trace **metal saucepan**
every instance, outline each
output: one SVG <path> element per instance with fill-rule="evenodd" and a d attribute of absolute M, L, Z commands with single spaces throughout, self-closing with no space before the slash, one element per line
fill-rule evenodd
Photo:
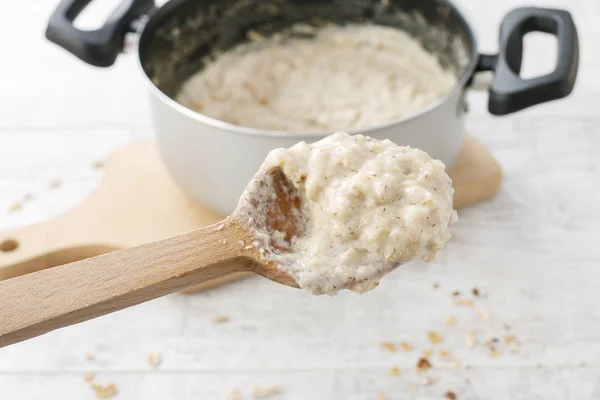
<path fill-rule="evenodd" d="M 267 131 L 238 126 L 210 118 L 176 103 L 173 98 L 185 80 L 202 67 L 204 58 L 215 50 L 225 50 L 244 41 L 249 30 L 270 34 L 298 22 L 317 20 L 342 24 L 350 22 L 370 22 L 404 29 L 421 41 L 427 50 L 438 55 L 444 66 L 453 69 L 460 78 L 456 86 L 442 98 L 412 115 L 350 133 L 361 133 L 377 138 L 387 138 L 399 144 L 421 148 L 448 165 L 453 163 L 464 139 L 466 107 L 465 94 L 478 71 L 494 71 L 494 78 L 489 89 L 489 111 L 495 115 L 509 114 L 537 104 L 565 97 L 570 94 L 574 86 L 578 69 L 579 49 L 576 27 L 569 13 L 559 9 L 519 8 L 506 15 L 500 27 L 499 53 L 494 55 L 479 54 L 473 30 L 459 9 L 449 1 L 439 0 L 174 0 L 157 9 L 152 0 L 124 0 L 99 30 L 81 31 L 74 27 L 73 20 L 92 0 L 63 0 L 51 17 L 46 36 L 87 63 L 101 67 L 111 66 L 124 47 L 126 33 L 135 32 L 139 34 L 137 51 L 142 72 L 149 89 L 157 141 L 166 166 L 179 185 L 198 200 L 226 216 L 234 209 L 240 194 L 269 151 L 279 147 L 288 147 L 299 141 L 316 141 L 333 132 L 313 133 Z M 532 30 L 554 34 L 558 41 L 558 63 L 551 74 L 533 79 L 523 79 L 519 76 L 523 55 L 523 37 Z"/>

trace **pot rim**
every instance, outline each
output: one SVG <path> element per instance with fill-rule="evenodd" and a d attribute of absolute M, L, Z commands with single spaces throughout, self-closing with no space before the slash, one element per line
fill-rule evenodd
<path fill-rule="evenodd" d="M 161 91 L 154 83 L 143 68 L 140 51 L 140 44 L 144 35 L 148 34 L 146 29 L 149 23 L 159 13 L 153 13 L 144 26 L 137 42 L 137 66 L 141 71 L 147 86 L 152 94 L 176 111 L 198 122 L 226 131 L 251 136 L 284 138 L 288 139 L 311 140 L 323 138 L 339 131 L 299 132 L 295 132 L 254 128 L 237 125 L 201 114 L 182 105 Z M 451 90 L 433 102 L 407 116 L 397 118 L 365 128 L 344 130 L 350 134 L 363 134 L 402 124 L 420 117 L 439 107 L 462 90 L 466 90 L 469 82 L 475 73 L 479 55 L 477 38 L 471 24 L 462 12 L 452 1 L 443 4 L 451 8 L 466 30 L 465 32 L 471 41 L 470 60 L 459 80 Z"/>

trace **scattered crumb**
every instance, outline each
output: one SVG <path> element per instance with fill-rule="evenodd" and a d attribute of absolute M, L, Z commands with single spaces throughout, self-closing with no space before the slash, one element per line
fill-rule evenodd
<path fill-rule="evenodd" d="M 96 161 L 92 164 L 92 168 L 95 169 L 103 169 L 104 167 L 104 162 L 99 160 L 100 161 Z"/>
<path fill-rule="evenodd" d="M 380 400 L 384 400 L 386 399 L 386 395 L 382 392 L 381 391 L 378 395 L 377 399 Z"/>
<path fill-rule="evenodd" d="M 436 378 L 432 376 L 427 376 L 425 380 L 425 384 L 426 386 L 430 386 L 434 384 L 436 382 Z"/>
<path fill-rule="evenodd" d="M 478 340 L 475 332 L 474 331 L 470 331 L 465 334 L 465 345 L 466 343 L 467 347 L 472 348 L 477 344 Z"/>
<path fill-rule="evenodd" d="M 400 343 L 400 345 L 404 351 L 412 351 L 413 349 L 412 345 L 404 341 Z"/>
<path fill-rule="evenodd" d="M 20 211 L 23 207 L 23 203 L 19 201 L 20 202 L 16 202 L 9 206 L 8 211 L 10 213 Z"/>
<path fill-rule="evenodd" d="M 157 76 L 153 76 L 151 79 L 151 81 L 155 84 L 153 85 L 159 86 L 160 82 L 159 78 Z"/>
<path fill-rule="evenodd" d="M 489 321 L 490 317 L 490 313 L 488 310 L 480 309 L 478 310 L 477 311 L 477 316 L 480 321 L 485 322 Z"/>
<path fill-rule="evenodd" d="M 225 395 L 224 400 L 241 400 L 242 398 L 240 389 L 236 388 L 235 388 L 227 391 Z"/>
<path fill-rule="evenodd" d="M 96 375 L 92 372 L 88 372 L 84 374 L 84 380 L 87 382 L 92 382 L 94 380 L 95 376 Z"/>
<path fill-rule="evenodd" d="M 504 340 L 507 345 L 508 344 L 515 342 L 517 338 L 516 337 L 516 336 L 512 334 L 509 334 L 504 337 Z"/>
<path fill-rule="evenodd" d="M 428 359 L 432 357 L 433 353 L 433 349 L 425 349 L 423 352 L 423 358 L 424 358 Z"/>
<path fill-rule="evenodd" d="M 472 307 L 474 304 L 473 300 L 460 298 L 456 298 L 455 300 L 454 298 L 454 303 L 459 306 L 470 307 Z"/>
<path fill-rule="evenodd" d="M 417 372 L 423 372 L 429 370 L 431 367 L 432 369 L 432 364 L 430 362 L 427 358 L 420 358 L 417 364 L 416 368 Z"/>
<path fill-rule="evenodd" d="M 444 320 L 444 324 L 447 326 L 453 326 L 456 324 L 457 320 L 458 319 L 454 316 L 447 316 Z"/>
<path fill-rule="evenodd" d="M 445 398 L 449 400 L 456 400 L 457 398 L 456 394 L 455 393 L 451 391 L 447 391 L 444 395 Z"/>
<path fill-rule="evenodd" d="M 275 385 L 258 385 L 253 388 L 252 394 L 254 398 L 268 398 L 274 396 L 278 394 L 282 391 L 280 387 Z"/>
<path fill-rule="evenodd" d="M 95 356 L 93 354 L 89 353 L 88 352 L 85 356 L 85 358 L 87 361 L 91 361 L 95 360 Z"/>
<path fill-rule="evenodd" d="M 215 317 L 214 320 L 215 323 L 225 323 L 230 321 L 230 317 L 226 315 L 219 315 Z"/>
<path fill-rule="evenodd" d="M 401 374 L 401 370 L 396 366 L 394 366 L 388 371 L 390 376 L 399 376 Z"/>
<path fill-rule="evenodd" d="M 456 297 L 461 295 L 461 292 L 459 291 L 454 291 L 453 293 L 452 291 L 452 296 L 455 296 Z"/>
<path fill-rule="evenodd" d="M 393 343 L 389 342 L 382 342 L 381 344 L 384 349 L 390 352 L 395 352 L 397 349 L 395 345 Z"/>
<path fill-rule="evenodd" d="M 417 386 L 413 384 L 409 385 L 409 388 L 408 388 L 410 392 L 414 392 L 413 393 L 417 391 Z"/>
<path fill-rule="evenodd" d="M 434 289 L 439 289 L 440 286 L 439 283 L 434 283 L 433 286 Z"/>
<path fill-rule="evenodd" d="M 498 338 L 492 337 L 486 340 L 484 344 L 487 347 L 492 348 L 494 345 L 495 344 L 499 342 Z"/>
<path fill-rule="evenodd" d="M 443 340 L 443 336 L 438 332 L 434 331 L 430 331 L 429 333 L 428 331 L 428 338 L 431 343 L 436 344 L 441 343 Z"/>
<path fill-rule="evenodd" d="M 497 349 L 493 348 L 492 347 L 490 354 L 490 358 L 496 358 L 500 356 L 500 352 Z"/>
<path fill-rule="evenodd" d="M 439 356 L 444 359 L 450 359 L 452 356 L 452 354 L 450 350 L 444 349 L 439 349 L 438 352 Z"/>
<path fill-rule="evenodd" d="M 478 288 L 473 288 L 472 291 L 473 295 L 476 296 L 480 296 L 480 292 Z"/>
<path fill-rule="evenodd" d="M 90 382 L 90 386 L 94 391 L 97 399 L 108 399 L 116 396 L 118 392 L 116 387 L 114 384 L 102 385 L 98 383 L 94 382 Z"/>
<path fill-rule="evenodd" d="M 154 367 L 158 367 L 162 362 L 162 358 L 160 354 L 155 352 L 152 352 L 148 354 L 148 359 L 147 359 L 150 366 Z"/>
<path fill-rule="evenodd" d="M 50 189 L 54 189 L 58 188 L 62 185 L 62 181 L 58 179 L 53 179 L 55 180 L 50 181 L 49 186 Z"/>

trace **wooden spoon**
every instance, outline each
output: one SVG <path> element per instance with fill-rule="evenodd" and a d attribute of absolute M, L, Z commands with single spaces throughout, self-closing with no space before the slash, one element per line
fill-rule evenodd
<path fill-rule="evenodd" d="M 295 281 L 274 262 L 262 257 L 260 253 L 274 251 L 247 245 L 256 241 L 251 228 L 235 218 L 229 217 L 224 222 L 171 238 L 103 255 L 14 278 L 0 282 L 0 348 L 64 327 L 81 322 L 178 291 L 184 288 L 243 271 L 252 271 L 281 284 L 297 287 Z M 288 244 L 304 232 L 306 218 L 300 215 L 301 201 L 293 185 L 280 169 L 266 172 L 263 176 L 274 196 L 254 196 L 250 192 L 249 201 L 252 207 L 265 212 L 266 225 L 260 228 L 283 232 Z M 289 251 L 289 247 L 278 242 L 277 252 Z"/>

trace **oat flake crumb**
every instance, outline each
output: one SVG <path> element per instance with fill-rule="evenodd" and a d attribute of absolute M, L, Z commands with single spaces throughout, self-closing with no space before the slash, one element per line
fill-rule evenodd
<path fill-rule="evenodd" d="M 254 398 L 269 398 L 277 395 L 282 392 L 281 387 L 276 385 L 258 385 L 253 388 L 252 394 Z"/>
<path fill-rule="evenodd" d="M 400 343 L 401 347 L 404 351 L 412 351 L 413 349 L 412 345 L 404 341 Z"/>
<path fill-rule="evenodd" d="M 423 358 L 424 358 L 428 359 L 432 357 L 433 353 L 433 349 L 425 349 L 423 352 Z"/>
<path fill-rule="evenodd" d="M 220 315 L 216 317 L 215 316 L 214 322 L 217 323 L 225 323 L 230 321 L 230 317 L 226 315 Z"/>
<path fill-rule="evenodd" d="M 85 356 L 85 358 L 87 361 L 91 361 L 95 360 L 95 356 L 93 354 L 89 353 L 88 352 Z"/>
<path fill-rule="evenodd" d="M 468 307 L 473 307 L 474 303 L 473 300 L 460 298 L 456 298 L 455 297 L 454 302 L 457 306 Z"/>
<path fill-rule="evenodd" d="M 450 359 L 452 356 L 452 354 L 450 350 L 444 349 L 439 349 L 438 352 L 439 356 L 444 359 Z"/>
<path fill-rule="evenodd" d="M 412 384 L 410 385 L 409 386 L 409 391 L 413 393 L 417 391 L 417 386 L 413 384 Z"/>
<path fill-rule="evenodd" d="M 493 348 L 492 347 L 490 354 L 490 358 L 498 358 L 500 356 L 500 352 L 497 349 Z"/>
<path fill-rule="evenodd" d="M 428 338 L 431 343 L 436 344 L 440 343 L 443 341 L 443 337 L 440 333 L 435 331 L 430 331 L 432 332 L 428 332 Z"/>
<path fill-rule="evenodd" d="M 148 356 L 148 362 L 150 366 L 154 367 L 158 367 L 162 362 L 162 356 L 158 353 L 154 352 L 150 352 Z"/>
<path fill-rule="evenodd" d="M 458 319 L 454 316 L 447 316 L 444 320 L 444 324 L 447 326 L 453 326 L 456 324 L 457 320 Z"/>
<path fill-rule="evenodd" d="M 10 213 L 16 212 L 21 210 L 23 207 L 23 203 L 21 202 L 16 202 L 9 206 L 8 211 Z"/>
<path fill-rule="evenodd" d="M 389 342 L 382 342 L 381 344 L 384 349 L 390 352 L 395 352 L 397 349 L 395 345 L 393 343 Z"/>
<path fill-rule="evenodd" d="M 393 366 L 389 371 L 389 375 L 392 376 L 399 376 L 401 374 L 401 370 L 396 366 Z"/>
<path fill-rule="evenodd" d="M 480 321 L 485 322 L 489 321 L 490 319 L 490 313 L 488 310 L 480 309 L 478 310 L 477 311 L 477 316 Z"/>
<path fill-rule="evenodd" d="M 447 391 L 444 395 L 445 398 L 449 400 L 456 400 L 457 398 L 456 394 L 455 393 L 451 391 Z"/>
<path fill-rule="evenodd" d="M 103 385 L 95 382 L 91 382 L 90 385 L 94 392 L 97 399 L 107 399 L 112 398 L 116 396 L 118 392 L 116 386 L 113 384 Z"/>
<path fill-rule="evenodd" d="M 240 389 L 236 388 L 228 390 L 225 395 L 224 400 L 241 400 L 242 398 Z"/>
<path fill-rule="evenodd" d="M 478 340 L 475 332 L 474 331 L 470 331 L 465 334 L 465 345 L 466 343 L 467 347 L 472 348 L 477 344 Z"/>
<path fill-rule="evenodd" d="M 88 372 L 84 374 L 84 380 L 87 382 L 92 382 L 94 380 L 95 376 L 96 375 L 92 372 Z"/>
<path fill-rule="evenodd" d="M 429 370 L 431 367 L 432 369 L 432 364 L 430 362 L 427 358 L 420 358 L 417 364 L 416 368 L 417 372 L 423 372 Z"/>
<path fill-rule="evenodd" d="M 512 334 L 509 334 L 505 336 L 504 340 L 506 344 L 509 344 L 515 342 L 517 338 L 516 337 L 516 336 Z"/>

